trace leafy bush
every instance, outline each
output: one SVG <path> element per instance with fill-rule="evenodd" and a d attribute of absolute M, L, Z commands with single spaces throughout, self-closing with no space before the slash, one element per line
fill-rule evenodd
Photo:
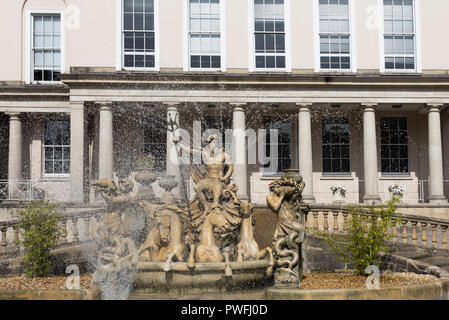
<path fill-rule="evenodd" d="M 19 243 L 24 247 L 25 255 L 24 259 L 25 273 L 28 277 L 45 277 L 51 274 L 54 258 L 51 250 L 56 244 L 59 237 L 59 231 L 58 224 L 61 218 L 59 205 L 41 201 L 35 201 L 28 204 L 24 210 L 20 210 L 18 214 L 20 218 L 19 227 L 24 230 L 24 239 Z"/>
<path fill-rule="evenodd" d="M 380 265 L 380 252 L 385 252 L 388 250 L 387 245 L 387 241 L 393 237 L 392 228 L 400 221 L 394 215 L 397 208 L 397 204 L 401 200 L 395 196 L 391 200 L 384 205 L 377 206 L 373 204 L 367 209 L 356 206 L 352 207 L 350 213 L 348 220 L 348 229 L 346 234 L 335 237 L 321 232 L 319 235 L 324 236 L 325 241 L 330 247 L 330 251 L 338 255 L 343 262 L 360 274 L 363 274 L 365 269 L 371 265 Z"/>

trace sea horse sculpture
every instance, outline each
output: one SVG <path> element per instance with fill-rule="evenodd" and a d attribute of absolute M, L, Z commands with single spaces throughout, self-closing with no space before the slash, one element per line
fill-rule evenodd
<path fill-rule="evenodd" d="M 289 287 L 293 286 L 298 287 L 300 282 L 302 269 L 300 265 L 300 246 L 304 239 L 305 228 L 301 222 L 297 221 L 297 215 L 300 208 L 301 193 L 305 186 L 301 176 L 288 174 L 270 184 L 270 195 L 267 196 L 267 203 L 269 207 L 278 217 L 278 222 L 273 239 L 273 246 L 277 269 L 275 273 L 275 285 L 279 287 Z"/>
<path fill-rule="evenodd" d="M 259 260 L 268 256 L 269 260 L 269 265 L 266 272 L 269 277 L 273 273 L 274 259 L 270 246 L 260 251 L 258 245 L 254 238 L 253 226 L 254 218 L 254 206 L 249 203 L 245 202 L 241 202 L 241 206 L 243 218 L 240 228 L 239 242 L 237 245 L 237 262 L 241 262 L 249 260 Z"/>

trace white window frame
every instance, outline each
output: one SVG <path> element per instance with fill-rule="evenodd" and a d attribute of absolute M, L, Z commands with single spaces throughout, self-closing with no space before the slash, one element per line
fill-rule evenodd
<path fill-rule="evenodd" d="M 189 38 L 190 26 L 189 28 L 190 21 L 189 0 L 183 0 L 182 4 L 183 20 L 183 71 L 186 72 L 192 71 L 209 72 L 226 72 L 227 67 L 226 64 L 226 0 L 220 0 L 220 60 L 221 68 L 190 68 L 190 36 Z"/>
<path fill-rule="evenodd" d="M 60 14 L 60 21 L 61 29 L 60 31 L 61 37 L 60 41 L 61 51 L 60 61 L 61 65 L 61 74 L 65 74 L 65 10 L 61 9 L 34 9 L 30 8 L 25 10 L 25 80 L 25 84 L 53 84 L 57 85 L 63 83 L 60 81 L 36 81 L 32 80 L 34 72 L 33 68 L 34 62 L 34 57 L 32 54 L 33 28 L 32 17 L 34 15 L 43 15 L 47 14 L 52 15 Z"/>
<path fill-rule="evenodd" d="M 155 53 L 154 52 L 155 59 L 155 64 L 154 68 L 144 67 L 124 67 L 124 50 L 123 45 L 124 41 L 123 32 L 123 0 L 116 0 L 116 71 L 128 70 L 129 71 L 160 71 L 160 57 L 159 34 L 159 0 L 154 0 L 154 19 Z"/>
<path fill-rule="evenodd" d="M 397 73 L 401 74 L 405 73 L 411 74 L 422 73 L 421 46 L 421 19 L 420 15 L 421 1 L 419 0 L 413 0 L 414 20 L 415 46 L 415 69 L 406 69 L 402 70 L 392 69 L 385 69 L 385 55 L 384 32 L 384 11 L 383 0 L 377 0 L 378 7 L 379 45 L 379 53 L 380 73 Z"/>
<path fill-rule="evenodd" d="M 348 0 L 349 12 L 349 27 L 350 33 L 349 37 L 350 45 L 350 69 L 321 69 L 320 37 L 320 25 L 319 0 L 313 0 L 313 22 L 314 54 L 314 63 L 315 61 L 314 70 L 317 73 L 356 73 L 357 71 L 356 37 L 357 39 L 356 28 L 355 1 L 353 0 Z"/>
<path fill-rule="evenodd" d="M 68 121 L 69 123 L 69 129 L 71 125 L 70 119 L 66 118 L 52 118 L 50 119 L 45 119 L 42 123 L 42 130 L 41 157 L 41 161 L 42 165 L 41 167 L 42 177 L 51 179 L 54 178 L 69 178 L 70 176 L 71 164 L 69 168 L 69 173 L 46 173 L 45 170 L 45 148 L 46 146 L 44 142 L 45 142 L 45 127 L 46 121 Z M 72 148 L 72 144 L 69 144 L 70 148 Z M 71 163 L 71 157 L 70 159 L 70 165 Z M 52 147 L 55 148 L 55 146 Z"/>
<path fill-rule="evenodd" d="M 254 0 L 248 0 L 248 49 L 249 54 L 248 59 L 248 68 L 249 72 L 285 72 L 289 73 L 292 72 L 291 59 L 291 30 L 290 17 L 291 13 L 290 6 L 290 0 L 284 0 L 284 19 L 285 41 L 285 68 L 255 68 L 255 58 L 256 54 L 255 49 L 255 30 L 254 26 L 255 22 L 254 17 L 254 13 L 255 7 Z"/>

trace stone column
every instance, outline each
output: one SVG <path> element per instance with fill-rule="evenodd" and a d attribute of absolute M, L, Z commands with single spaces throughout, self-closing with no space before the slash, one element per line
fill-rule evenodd
<path fill-rule="evenodd" d="M 110 103 L 100 104 L 99 133 L 99 178 L 101 179 L 105 178 L 109 179 L 113 179 L 113 117 Z"/>
<path fill-rule="evenodd" d="M 441 131 L 440 112 L 443 105 L 439 104 L 433 105 L 430 104 L 427 106 L 428 110 L 428 129 L 429 163 L 429 197 L 430 203 L 447 203 L 447 199 L 444 194 L 443 179 L 443 165 L 442 144 Z"/>
<path fill-rule="evenodd" d="M 248 192 L 247 171 L 247 158 L 246 129 L 245 112 L 244 107 L 247 104 L 230 104 L 233 108 L 233 129 L 232 148 L 232 152 L 234 163 L 233 181 L 238 187 L 238 194 L 239 199 L 244 200 L 249 200 Z"/>
<path fill-rule="evenodd" d="M 9 146 L 8 169 L 8 180 L 21 180 L 22 178 L 23 159 L 22 158 L 22 122 L 20 118 L 20 113 L 9 113 L 10 118 L 9 125 Z"/>
<path fill-rule="evenodd" d="M 85 188 L 84 184 L 85 172 L 85 149 L 86 145 L 85 140 L 85 134 L 87 127 L 85 117 L 84 102 L 71 102 L 70 107 L 70 125 L 71 143 L 70 166 L 70 178 L 71 182 L 70 191 L 70 201 L 75 202 L 84 202 L 85 198 Z"/>
<path fill-rule="evenodd" d="M 375 110 L 376 105 L 372 104 L 365 105 L 362 105 L 363 111 L 363 119 L 364 163 L 364 172 L 365 188 L 364 201 L 365 203 L 380 202 L 380 196 L 379 198 L 378 188 L 377 147 L 376 125 Z"/>
<path fill-rule="evenodd" d="M 315 199 L 313 192 L 313 169 L 312 146 L 311 119 L 311 104 L 296 104 L 299 108 L 298 117 L 298 154 L 299 172 L 305 183 L 305 187 L 303 191 L 303 198 L 305 202 L 314 203 Z"/>
<path fill-rule="evenodd" d="M 186 201 L 185 196 L 182 191 L 182 179 L 178 154 L 178 148 L 174 142 L 173 143 L 174 132 L 171 131 L 172 126 L 169 125 L 167 132 L 167 141 L 166 139 L 167 148 L 166 171 L 167 175 L 174 176 L 174 177 L 178 183 L 178 186 L 172 190 L 172 192 L 177 200 L 182 201 Z M 179 128 L 179 115 L 178 104 L 174 103 L 164 103 L 167 107 L 167 123 L 171 124 L 175 127 Z"/>

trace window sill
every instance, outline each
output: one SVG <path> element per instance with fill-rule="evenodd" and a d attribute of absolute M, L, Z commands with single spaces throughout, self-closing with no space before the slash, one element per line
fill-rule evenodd
<path fill-rule="evenodd" d="M 323 173 L 320 178 L 320 180 L 355 180 L 355 176 L 351 174 L 325 174 Z"/>
<path fill-rule="evenodd" d="M 70 175 L 44 175 L 42 179 L 43 182 L 66 182 L 70 180 Z"/>
<path fill-rule="evenodd" d="M 395 175 L 389 174 L 381 174 L 381 177 L 380 175 L 379 180 L 413 180 L 413 176 L 410 174 Z"/>

